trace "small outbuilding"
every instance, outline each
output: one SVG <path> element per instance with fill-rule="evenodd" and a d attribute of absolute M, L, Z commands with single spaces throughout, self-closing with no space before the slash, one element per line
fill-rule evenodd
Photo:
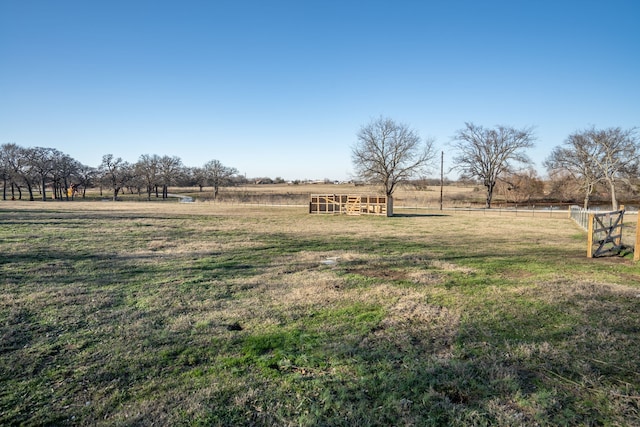
<path fill-rule="evenodd" d="M 312 194 L 310 199 L 309 210 L 309 214 L 335 214 L 358 215 L 378 215 L 387 216 L 387 197 L 378 195 L 362 195 L 340 194 Z"/>

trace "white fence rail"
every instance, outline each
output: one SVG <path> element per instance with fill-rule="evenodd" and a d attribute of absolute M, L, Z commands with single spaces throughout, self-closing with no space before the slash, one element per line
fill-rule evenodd
<path fill-rule="evenodd" d="M 586 231 L 588 231 L 589 227 L 589 217 L 590 213 L 594 213 L 599 211 L 595 211 L 581 208 L 578 206 L 570 206 L 570 218 L 574 220 L 578 225 Z"/>

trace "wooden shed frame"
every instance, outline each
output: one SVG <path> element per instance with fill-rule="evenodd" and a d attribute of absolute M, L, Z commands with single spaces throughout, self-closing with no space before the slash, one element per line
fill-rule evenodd
<path fill-rule="evenodd" d="M 387 197 L 383 195 L 364 195 L 342 194 L 311 194 L 309 209 L 309 214 L 335 214 L 358 215 L 387 215 Z"/>

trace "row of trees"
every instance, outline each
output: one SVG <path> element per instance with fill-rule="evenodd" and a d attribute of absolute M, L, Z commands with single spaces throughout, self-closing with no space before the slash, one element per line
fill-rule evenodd
<path fill-rule="evenodd" d="M 93 186 L 110 189 L 114 201 L 124 189 L 151 197 L 167 198 L 169 186 L 177 185 L 196 186 L 213 186 L 215 199 L 221 187 L 237 179 L 237 169 L 223 165 L 219 160 L 212 160 L 199 167 L 190 168 L 183 165 L 179 157 L 174 156 L 142 155 L 137 162 L 132 164 L 110 154 L 104 155 L 98 168 L 89 167 L 54 148 L 34 147 L 26 148 L 13 144 L 5 144 L 0 147 L 0 175 L 3 181 L 3 198 L 22 199 L 25 190 L 30 200 L 34 200 L 34 193 L 40 193 L 42 200 L 47 200 L 47 187 L 52 188 L 54 199 L 73 198 L 76 191 L 81 191 L 84 198 L 86 189 Z M 570 134 L 562 145 L 555 147 L 543 164 L 554 182 L 566 183 L 570 181 L 579 184 L 584 198 L 584 208 L 588 207 L 595 188 L 604 185 L 608 189 L 613 209 L 618 209 L 617 193 L 620 185 L 637 186 L 640 172 L 640 143 L 635 129 L 625 130 L 619 128 L 597 129 L 593 127 Z M 525 150 L 533 147 L 535 136 L 532 128 L 518 129 L 506 126 L 487 128 L 466 122 L 465 127 L 456 132 L 452 141 L 454 169 L 460 172 L 461 179 L 479 180 L 486 189 L 486 207 L 490 209 L 496 187 L 515 193 L 540 191 L 542 183 L 536 176 Z M 392 214 L 393 193 L 400 184 L 427 174 L 434 165 L 437 155 L 432 138 L 424 140 L 412 128 L 388 118 L 380 117 L 361 128 L 357 135 L 357 141 L 352 148 L 352 159 L 356 176 L 364 181 L 381 185 L 390 203 L 389 214 Z"/>
<path fill-rule="evenodd" d="M 156 198 L 160 197 L 159 192 L 163 199 L 167 198 L 169 186 L 177 185 L 198 186 L 202 192 L 203 186 L 212 186 L 214 190 L 214 200 L 218 196 L 219 188 L 231 181 L 238 172 L 235 168 L 225 166 L 218 160 L 211 160 L 202 167 L 185 167 L 179 157 L 175 156 L 142 155 L 135 164 L 130 164 L 119 157 L 115 158 L 112 154 L 103 155 L 102 162 L 96 171 L 101 178 L 100 182 L 107 185 L 113 191 L 113 199 L 116 200 L 119 193 L 126 188 L 139 194 L 144 190 L 149 201 L 154 193 Z"/>
<path fill-rule="evenodd" d="M 613 209 L 618 210 L 617 189 L 621 184 L 636 185 L 640 171 L 640 143 L 635 128 L 627 130 L 619 128 L 597 129 L 593 127 L 572 133 L 560 146 L 554 148 L 544 165 L 551 176 L 560 180 L 570 179 L 581 184 L 584 196 L 584 207 L 588 208 L 591 195 L 597 185 L 605 184 L 608 188 Z M 494 191 L 500 184 L 509 190 L 520 191 L 526 186 L 534 186 L 527 191 L 539 190 L 541 183 L 536 179 L 526 150 L 534 146 L 535 136 L 532 128 L 518 129 L 506 126 L 487 128 L 467 122 L 464 128 L 457 131 L 452 140 L 454 169 L 460 172 L 462 179 L 479 180 L 486 189 L 486 207 L 491 208 Z M 381 185 L 390 201 L 397 186 L 401 183 L 425 173 L 432 166 L 437 156 L 432 139 L 423 140 L 416 131 L 389 118 L 380 117 L 363 126 L 357 135 L 357 141 L 352 148 L 352 160 L 356 173 L 361 179 Z"/>
<path fill-rule="evenodd" d="M 617 189 L 620 184 L 634 185 L 640 173 L 640 148 L 635 129 L 624 130 L 620 128 L 597 129 L 592 127 L 588 129 L 571 134 L 562 145 L 555 148 L 544 163 L 551 175 L 568 175 L 576 179 L 581 185 L 584 195 L 584 207 L 587 208 L 596 185 L 603 184 L 608 187 L 613 210 L 618 210 Z"/>
<path fill-rule="evenodd" d="M 3 184 L 2 200 L 27 198 L 34 201 L 37 194 L 45 202 L 48 198 L 48 188 L 52 189 L 52 198 L 68 200 L 74 198 L 78 191 L 85 198 L 87 188 L 96 187 L 109 189 L 114 200 L 125 190 L 140 194 L 145 193 L 148 199 L 155 197 L 168 198 L 168 186 L 175 185 L 198 186 L 202 192 L 203 186 L 214 186 L 214 198 L 218 196 L 219 188 L 232 180 L 237 174 L 237 169 L 223 165 L 219 160 L 212 160 L 199 167 L 187 167 L 183 165 L 181 159 L 175 156 L 143 155 L 133 164 L 111 154 L 104 155 L 101 164 L 97 167 L 87 166 L 54 148 L 38 147 L 22 147 L 12 143 L 0 145 L 0 174 Z"/>

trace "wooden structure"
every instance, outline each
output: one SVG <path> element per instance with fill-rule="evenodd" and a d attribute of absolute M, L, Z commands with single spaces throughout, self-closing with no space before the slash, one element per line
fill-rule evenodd
<path fill-rule="evenodd" d="M 588 234 L 587 257 L 590 258 L 614 254 L 618 254 L 622 248 L 622 237 L 623 219 L 625 210 L 623 209 L 617 211 L 602 213 L 589 213 Z"/>
<path fill-rule="evenodd" d="M 335 214 L 358 215 L 387 215 L 387 196 L 382 196 L 339 194 L 312 194 L 309 206 L 309 214 Z"/>

